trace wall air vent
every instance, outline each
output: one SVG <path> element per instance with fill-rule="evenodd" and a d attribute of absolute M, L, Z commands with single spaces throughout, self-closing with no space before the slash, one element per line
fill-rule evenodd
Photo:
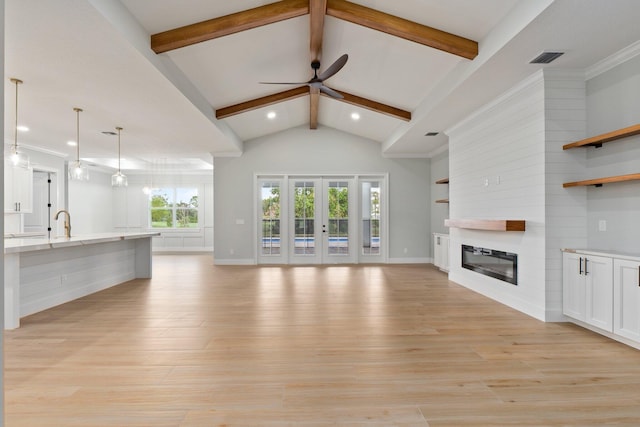
<path fill-rule="evenodd" d="M 546 64 L 550 63 L 556 59 L 564 54 L 564 52 L 543 52 L 535 58 L 529 62 L 532 64 Z"/>
<path fill-rule="evenodd" d="M 435 136 L 439 134 L 439 132 L 429 132 L 424 135 L 426 136 Z"/>

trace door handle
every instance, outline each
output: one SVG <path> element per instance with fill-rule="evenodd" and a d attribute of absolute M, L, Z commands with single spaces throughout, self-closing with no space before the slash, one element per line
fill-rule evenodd
<path fill-rule="evenodd" d="M 326 233 L 326 226 L 324 223 L 322 226 L 322 232 L 325 233 Z"/>
<path fill-rule="evenodd" d="M 583 259 L 581 256 L 579 259 L 579 274 L 582 275 L 583 271 L 582 267 Z"/>
<path fill-rule="evenodd" d="M 588 263 L 587 265 L 588 260 L 585 256 L 584 271 L 585 276 L 588 275 L 588 267 L 587 269 Z"/>

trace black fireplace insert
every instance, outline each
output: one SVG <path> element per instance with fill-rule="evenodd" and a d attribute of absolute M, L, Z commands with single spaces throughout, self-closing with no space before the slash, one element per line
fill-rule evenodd
<path fill-rule="evenodd" d="M 462 245 L 462 267 L 512 284 L 517 285 L 518 280 L 517 268 L 518 254 L 475 246 Z"/>

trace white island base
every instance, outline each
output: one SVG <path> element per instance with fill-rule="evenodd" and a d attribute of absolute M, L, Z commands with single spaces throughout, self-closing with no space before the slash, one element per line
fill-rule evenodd
<path fill-rule="evenodd" d="M 20 318 L 76 299 L 136 278 L 152 278 L 152 238 L 160 233 L 106 233 L 101 234 L 52 239 L 5 239 L 4 270 L 5 288 L 4 315 L 5 329 L 14 329 L 20 327 Z"/>

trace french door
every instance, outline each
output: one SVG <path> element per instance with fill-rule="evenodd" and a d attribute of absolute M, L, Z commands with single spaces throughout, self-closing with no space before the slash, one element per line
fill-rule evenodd
<path fill-rule="evenodd" d="M 289 259 L 291 264 L 319 264 L 354 263 L 354 239 L 356 235 L 355 231 L 350 223 L 350 219 L 355 217 L 354 208 L 355 204 L 353 186 L 353 178 L 303 178 L 294 178 L 289 181 L 289 212 L 291 220 L 289 222 Z"/>
<path fill-rule="evenodd" d="M 326 264 L 368 262 L 384 262 L 384 254 L 381 242 L 381 186 L 382 179 L 360 179 L 354 176 L 285 176 L 258 179 L 258 263 L 295 264 Z"/>

